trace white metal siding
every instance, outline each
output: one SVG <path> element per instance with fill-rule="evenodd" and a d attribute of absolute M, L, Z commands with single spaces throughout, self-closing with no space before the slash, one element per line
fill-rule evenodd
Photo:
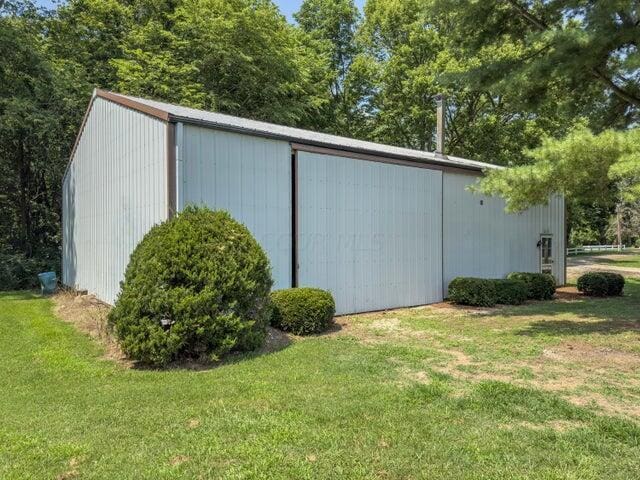
<path fill-rule="evenodd" d="M 181 182 L 178 186 L 179 196 L 179 209 L 189 204 L 203 204 L 215 209 L 225 210 L 249 229 L 268 255 L 271 263 L 275 289 L 291 287 L 292 269 L 292 236 L 291 149 L 287 142 L 209 129 L 185 124 L 179 136 L 179 168 Z"/>
<path fill-rule="evenodd" d="M 442 195 L 442 175 L 440 171 L 393 165 L 313 153 L 298 152 L 298 217 L 299 285 L 317 287 L 331 291 L 336 301 L 337 313 L 341 314 L 431 303 L 442 300 Z"/>
<path fill-rule="evenodd" d="M 166 219 L 167 206 L 166 183 L 166 126 L 164 122 L 96 97 L 63 184 L 63 281 L 66 285 L 89 291 L 105 302 L 114 303 L 131 253 L 137 244 L 153 225 Z"/>
<path fill-rule="evenodd" d="M 537 243 L 541 234 L 551 234 L 554 260 L 553 273 L 559 283 L 565 283 L 564 260 L 565 243 L 564 230 L 564 199 L 559 196 L 552 196 L 548 205 L 534 207 L 518 214 L 506 214 L 505 203 L 501 198 L 478 195 L 467 190 L 467 186 L 474 184 L 478 180 L 478 176 L 449 173 L 445 172 L 443 184 L 444 244 L 444 273 L 445 289 L 453 278 L 460 276 L 472 276 L 488 278 L 501 278 L 514 271 L 525 271 L 536 272 L 540 271 Z"/>

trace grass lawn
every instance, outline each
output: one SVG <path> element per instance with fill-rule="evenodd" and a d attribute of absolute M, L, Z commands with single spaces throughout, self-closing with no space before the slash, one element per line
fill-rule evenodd
<path fill-rule="evenodd" d="M 175 369 L 160 371 L 134 369 L 104 358 L 104 352 L 93 340 L 52 314 L 52 301 L 30 293 L 0 294 L 0 380 L 0 478 L 5 479 L 325 478 L 471 478 L 618 479 L 640 478 L 640 281 L 629 281 L 624 298 L 604 299 L 572 298 L 511 308 L 473 311 L 438 306 L 340 318 L 341 330 L 324 336 L 294 340 L 288 347 L 271 354 L 247 357 L 207 370 Z"/>

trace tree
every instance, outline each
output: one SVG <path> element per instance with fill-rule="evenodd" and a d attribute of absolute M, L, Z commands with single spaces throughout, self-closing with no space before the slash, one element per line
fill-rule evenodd
<path fill-rule="evenodd" d="M 447 112 L 447 153 L 499 164 L 517 164 L 527 160 L 521 153 L 523 148 L 536 146 L 541 135 L 554 130 L 565 123 L 550 101 L 549 106 L 538 114 L 526 112 L 518 108 L 511 96 L 488 88 L 477 88 L 460 79 L 458 74 L 473 67 L 467 51 L 454 39 L 463 34 L 457 22 L 458 13 L 440 11 L 434 7 L 434 0 L 370 0 L 366 5 L 364 22 L 358 37 L 364 51 L 359 58 L 372 59 L 377 67 L 368 69 L 375 74 L 371 81 L 373 94 L 363 102 L 370 104 L 369 110 L 375 116 L 370 138 L 380 141 L 418 149 L 434 150 L 435 146 L 435 96 L 441 92 L 447 95 L 450 107 Z"/>
<path fill-rule="evenodd" d="M 640 129 L 621 131 L 608 130 L 596 135 L 583 125 L 575 127 L 564 139 L 545 138 L 540 147 L 528 152 L 533 161 L 532 164 L 501 170 L 490 171 L 480 182 L 477 188 L 484 193 L 505 197 L 508 211 L 520 211 L 532 205 L 545 204 L 551 193 L 561 193 L 571 202 L 583 202 L 589 204 L 600 203 L 604 200 L 613 203 L 622 199 L 631 202 L 640 199 Z"/>
<path fill-rule="evenodd" d="M 37 257 L 46 258 L 52 267 L 58 260 L 57 248 L 60 238 L 60 214 L 61 178 L 65 167 L 68 148 L 68 132 L 76 114 L 67 96 L 71 80 L 48 59 L 46 45 L 41 35 L 46 19 L 31 3 L 6 3 L 0 13 L 0 128 L 0 237 L 3 253 L 15 253 L 27 258 Z"/>
<path fill-rule="evenodd" d="M 350 135 L 357 131 L 358 117 L 358 104 L 361 100 L 363 92 L 359 88 L 359 68 L 350 69 L 358 51 L 355 36 L 360 20 L 360 13 L 353 0 L 305 0 L 300 9 L 294 16 L 300 27 L 314 39 L 319 54 L 328 58 L 330 69 L 329 87 L 331 99 L 326 108 L 327 126 L 329 130 L 344 135 Z"/>
<path fill-rule="evenodd" d="M 119 89 L 124 92 L 149 96 L 217 111 L 290 125 L 314 125 L 318 112 L 327 100 L 323 90 L 325 62 L 306 46 L 304 34 L 287 23 L 274 4 L 268 0 L 182 0 L 166 10 L 148 15 L 124 40 L 123 55 L 110 62 L 117 68 Z"/>
<path fill-rule="evenodd" d="M 563 108 L 580 110 L 589 117 L 591 127 L 599 130 L 609 127 L 623 127 L 638 121 L 640 109 L 640 53 L 637 48 L 640 37 L 640 8 L 637 0 L 600 1 L 596 0 L 455 0 L 436 0 L 436 8 L 442 12 L 455 12 L 458 28 L 454 40 L 463 46 L 474 66 L 465 70 L 465 79 L 480 88 L 495 88 L 515 95 L 527 110 L 533 110 L 558 88 L 569 93 L 562 103 Z M 594 94 L 599 101 L 595 104 L 588 101 Z"/>

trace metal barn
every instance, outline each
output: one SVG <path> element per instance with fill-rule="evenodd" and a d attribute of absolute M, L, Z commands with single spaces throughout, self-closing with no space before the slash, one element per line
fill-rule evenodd
<path fill-rule="evenodd" d="M 559 283 L 565 283 L 565 199 L 554 195 L 547 204 L 519 214 L 506 214 L 502 199 L 480 196 L 466 190 L 491 165 L 436 153 L 406 149 L 292 128 L 97 90 L 91 100 L 63 181 L 63 284 L 90 292 L 113 305 L 132 250 L 153 225 L 164 221 L 189 204 L 204 204 L 213 209 L 223 209 L 248 227 L 270 257 L 275 289 L 309 285 L 332 291 L 339 314 L 435 303 L 446 297 L 448 283 L 457 276 L 500 278 L 513 271 L 551 271 Z"/>

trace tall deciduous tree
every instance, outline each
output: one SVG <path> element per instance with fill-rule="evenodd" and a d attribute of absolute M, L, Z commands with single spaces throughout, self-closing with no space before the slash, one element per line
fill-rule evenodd
<path fill-rule="evenodd" d="M 321 55 L 329 59 L 329 86 L 331 98 L 325 109 L 326 121 L 326 129 L 344 135 L 356 135 L 362 120 L 358 115 L 360 102 L 364 93 L 361 89 L 361 65 L 351 68 L 358 51 L 355 36 L 360 20 L 360 13 L 353 0 L 305 0 L 300 9 L 294 16 L 300 27 L 316 41 L 315 45 Z"/>
<path fill-rule="evenodd" d="M 552 107 L 538 114 L 521 110 L 510 94 L 458 80 L 458 75 L 474 66 L 463 45 L 453 39 L 462 34 L 458 21 L 458 12 L 437 10 L 433 0 L 370 0 L 365 6 L 365 19 L 358 38 L 364 49 L 364 55 L 377 66 L 370 71 L 377 73 L 372 82 L 374 95 L 370 96 L 371 110 L 375 116 L 371 135 L 373 139 L 420 149 L 434 150 L 435 146 L 435 95 L 445 92 L 449 100 L 447 142 L 447 152 L 499 164 L 520 163 L 526 160 L 521 153 L 523 148 L 537 146 L 541 134 L 558 128 L 561 113 Z"/>
<path fill-rule="evenodd" d="M 325 63 L 307 46 L 304 34 L 289 24 L 270 0 L 182 0 L 165 11 L 155 12 L 144 22 L 132 30 L 125 40 L 122 57 L 112 61 L 118 72 L 117 86 L 122 91 L 164 99 L 238 115 L 292 125 L 314 125 L 318 112 L 327 99 L 323 89 Z"/>
<path fill-rule="evenodd" d="M 60 236 L 59 223 L 61 179 L 65 164 L 63 158 L 68 150 L 67 135 L 75 114 L 66 94 L 70 89 L 70 78 L 48 60 L 45 43 L 42 36 L 44 17 L 29 3 L 6 3 L 0 15 L 0 240 L 3 246 L 2 253 L 17 252 L 27 257 L 40 256 L 56 263 L 58 257 L 56 249 Z"/>

